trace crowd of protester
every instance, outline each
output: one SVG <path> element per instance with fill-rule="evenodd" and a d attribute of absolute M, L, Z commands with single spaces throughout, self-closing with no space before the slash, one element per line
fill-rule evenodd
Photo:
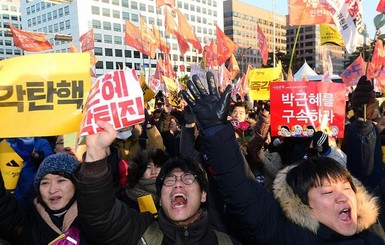
<path fill-rule="evenodd" d="M 180 103 L 173 107 L 162 91 L 156 95 L 155 108 L 145 108 L 145 122 L 116 131 L 108 122 L 97 121 L 102 132 L 87 136 L 84 151 L 79 154 L 74 148 L 65 146 L 64 136 L 4 139 L 23 160 L 23 166 L 16 191 L 5 190 L 4 181 L 0 175 L 0 244 L 235 244 L 385 244 L 385 182 L 384 177 L 385 117 L 383 105 L 378 103 L 370 81 L 363 76 L 347 102 L 344 139 L 337 139 L 321 131 L 314 131 L 307 137 L 272 137 L 270 133 L 270 101 L 232 100 L 230 86 L 219 95 L 212 73 L 207 72 L 208 92 L 196 75 L 187 84 L 189 92 L 182 91 Z M 157 212 L 145 212 L 137 200 L 149 195 Z"/>

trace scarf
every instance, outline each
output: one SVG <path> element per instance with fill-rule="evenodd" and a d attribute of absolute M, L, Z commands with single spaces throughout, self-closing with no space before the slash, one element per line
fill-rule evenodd
<path fill-rule="evenodd" d="M 136 202 L 137 202 L 137 198 L 150 194 L 151 194 L 155 204 L 157 205 L 159 202 L 159 197 L 156 190 L 155 179 L 140 179 L 136 185 L 132 188 L 127 189 L 126 192 L 127 196 L 132 200 Z"/>

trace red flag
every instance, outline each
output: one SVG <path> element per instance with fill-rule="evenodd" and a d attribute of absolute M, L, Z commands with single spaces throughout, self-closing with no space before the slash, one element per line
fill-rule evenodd
<path fill-rule="evenodd" d="M 377 7 L 376 9 L 378 12 L 383 13 L 385 12 L 385 0 L 380 0 L 380 2 L 379 2 Z"/>
<path fill-rule="evenodd" d="M 141 36 L 141 32 L 138 27 L 137 27 L 132 23 L 130 21 L 126 20 L 125 40 L 126 44 L 136 49 L 140 52 L 146 55 L 153 57 L 155 56 L 155 50 L 151 52 L 150 45 L 142 40 Z"/>
<path fill-rule="evenodd" d="M 157 40 L 158 44 L 158 48 L 159 50 L 167 55 L 170 53 L 170 49 L 167 45 L 166 41 L 164 40 L 156 27 L 153 22 L 152 27 L 153 25 L 153 32 L 154 36 Z"/>
<path fill-rule="evenodd" d="M 215 40 L 211 40 L 211 42 L 209 46 L 205 46 L 204 50 L 205 50 L 204 58 L 206 63 L 206 67 L 208 68 L 211 67 L 218 66 L 218 62 L 217 61 L 218 59 L 217 46 L 214 41 Z"/>
<path fill-rule="evenodd" d="M 384 47 L 383 42 L 381 39 L 377 39 L 373 52 L 373 55 L 371 60 L 372 68 L 375 70 L 379 71 L 384 63 L 385 61 L 385 51 Z"/>
<path fill-rule="evenodd" d="M 366 67 L 366 63 L 363 59 L 361 55 L 352 63 L 349 66 L 341 75 L 341 77 L 346 86 L 353 86 L 357 84 L 360 77 L 364 75 L 365 73 Z"/>
<path fill-rule="evenodd" d="M 239 73 L 240 69 L 234 55 L 232 54 L 230 58 L 230 60 L 228 66 L 228 70 L 230 74 L 230 78 L 233 79 L 235 79 L 236 75 Z"/>
<path fill-rule="evenodd" d="M 202 51 L 202 47 L 200 42 L 195 33 L 184 14 L 178 9 L 176 9 L 176 10 L 178 17 L 178 26 L 181 33 L 185 38 L 188 42 L 192 44 L 194 48 L 198 50 L 200 54 Z"/>
<path fill-rule="evenodd" d="M 174 8 L 175 6 L 175 0 L 156 0 L 156 7 L 158 8 L 165 5 L 170 6 L 168 7 Z"/>
<path fill-rule="evenodd" d="M 267 64 L 268 56 L 268 44 L 265 36 L 262 30 L 259 25 L 257 25 L 257 29 L 258 43 L 260 50 L 260 51 L 262 58 L 263 65 L 265 65 Z"/>
<path fill-rule="evenodd" d="M 176 34 L 176 36 L 180 52 L 182 56 L 189 50 L 189 46 L 187 41 L 179 31 Z"/>
<path fill-rule="evenodd" d="M 90 29 L 89 31 L 82 35 L 79 39 L 79 40 L 81 43 L 81 51 L 83 52 L 94 49 L 94 34 L 93 29 Z"/>
<path fill-rule="evenodd" d="M 326 1 L 321 1 L 317 0 L 315 1 L 293 0 L 289 0 L 289 25 L 305 25 L 328 24 L 332 24 L 334 23 L 332 15 L 335 11 Z"/>
<path fill-rule="evenodd" d="M 218 65 L 220 65 L 224 63 L 229 57 L 230 59 L 231 54 L 233 54 L 238 47 L 238 45 L 232 41 L 229 37 L 226 36 L 218 26 L 217 24 L 216 26 L 217 40 L 218 44 L 217 45 L 218 61 Z"/>
<path fill-rule="evenodd" d="M 10 23 L 10 28 L 12 33 L 14 45 L 18 47 L 23 50 L 30 52 L 38 52 L 51 49 L 53 48 L 49 41 L 47 40 L 43 34 L 30 33 L 30 32 L 23 31 L 15 27 L 11 24 Z"/>
<path fill-rule="evenodd" d="M 182 64 L 180 65 L 179 66 L 179 70 L 181 71 L 185 71 L 185 66 L 186 65 Z"/>

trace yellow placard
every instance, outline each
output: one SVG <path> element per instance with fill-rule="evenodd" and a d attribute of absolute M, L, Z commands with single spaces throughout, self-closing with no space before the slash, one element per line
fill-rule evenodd
<path fill-rule="evenodd" d="M 163 79 L 169 94 L 169 101 L 173 107 L 178 105 L 179 98 L 178 97 L 178 87 L 174 80 L 165 76 L 162 76 Z"/>
<path fill-rule="evenodd" d="M 150 87 L 146 84 L 145 79 L 145 75 L 142 73 L 141 72 L 139 79 L 140 85 L 142 89 L 143 93 L 144 103 L 148 103 L 153 97 L 154 99 L 155 93 L 152 89 L 148 88 Z"/>
<path fill-rule="evenodd" d="M 320 39 L 321 45 L 336 45 L 342 47 L 344 47 L 344 41 L 342 37 L 340 32 L 338 31 L 334 25 L 326 24 L 320 24 Z"/>
<path fill-rule="evenodd" d="M 156 214 L 157 212 L 157 210 L 153 199 L 151 195 L 152 194 L 149 194 L 138 198 L 137 199 L 139 206 L 140 212 L 149 212 L 153 214 Z"/>
<path fill-rule="evenodd" d="M 270 68 L 257 68 L 250 70 L 248 74 L 249 88 L 249 95 L 251 101 L 256 100 L 270 100 L 270 82 L 273 81 L 280 80 L 282 72 L 282 66 L 280 61 L 276 67 Z"/>
<path fill-rule="evenodd" d="M 16 188 L 19 177 L 22 167 L 23 163 L 23 159 L 9 146 L 5 139 L 0 142 L 0 170 L 4 181 L 5 189 L 12 191 Z"/>
<path fill-rule="evenodd" d="M 82 107 L 85 102 L 91 86 L 90 67 L 89 61 L 90 57 L 89 53 L 50 53 L 46 54 L 36 54 L 21 56 L 0 61 L 0 79 L 1 83 L 0 90 L 0 138 L 42 136 L 48 136 L 64 134 L 79 131 L 82 115 Z"/>

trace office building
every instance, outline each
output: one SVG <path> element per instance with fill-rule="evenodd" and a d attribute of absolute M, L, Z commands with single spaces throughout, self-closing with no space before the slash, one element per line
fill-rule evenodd
<path fill-rule="evenodd" d="M 151 27 L 151 22 L 155 24 L 171 49 L 171 60 L 175 70 L 179 70 L 179 65 L 184 64 L 189 71 L 189 64 L 198 62 L 200 55 L 190 44 L 190 50 L 182 57 L 179 50 L 176 38 L 172 35 L 165 35 L 165 25 L 164 10 L 165 6 L 156 9 L 156 0 L 66 0 L 70 3 L 57 3 L 53 0 L 21 0 L 20 4 L 23 30 L 45 33 L 55 48 L 49 52 L 69 52 L 69 42 L 54 40 L 55 34 L 64 34 L 71 35 L 75 46 L 80 47 L 79 37 L 93 27 L 94 32 L 95 46 L 95 54 L 99 61 L 96 65 L 96 76 L 101 75 L 109 71 L 127 66 L 139 70 L 142 65 L 146 69 L 151 67 L 151 72 L 155 71 L 156 60 L 160 55 L 158 50 L 156 59 L 150 59 L 129 46 L 125 45 L 125 20 L 129 20 L 139 27 L 140 17 Z M 223 9 L 222 0 L 178 0 L 175 7 L 179 8 L 185 15 L 194 29 L 203 46 L 206 38 L 210 39 L 216 37 L 216 24 L 223 29 Z M 177 75 L 182 76 L 184 72 L 179 71 Z"/>
<path fill-rule="evenodd" d="M 257 25 L 259 25 L 263 32 L 267 40 L 269 53 L 274 51 L 279 52 L 286 53 L 286 16 L 256 7 L 237 0 L 228 0 L 224 2 L 224 26 L 225 34 L 240 46 L 235 55 L 241 69 L 245 72 L 248 63 L 254 67 L 260 67 L 262 63 L 262 60 L 257 39 Z"/>
<path fill-rule="evenodd" d="M 20 0 L 6 0 L 4 1 L 0 1 L 1 8 L 0 11 L 0 36 L 1 34 L 0 43 L 0 60 L 20 55 L 24 52 L 13 45 L 12 36 L 10 35 L 9 26 L 11 24 L 19 29 L 21 25 L 20 10 Z"/>

